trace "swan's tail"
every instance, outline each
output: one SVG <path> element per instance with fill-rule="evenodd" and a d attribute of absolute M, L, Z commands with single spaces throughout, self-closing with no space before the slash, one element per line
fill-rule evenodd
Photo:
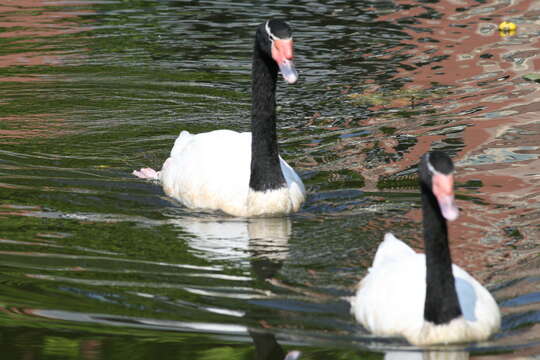
<path fill-rule="evenodd" d="M 160 179 L 159 175 L 160 175 L 158 171 L 157 173 L 154 169 L 150 168 L 142 168 L 139 170 L 133 170 L 132 174 L 142 179 L 157 181 L 161 180 Z"/>

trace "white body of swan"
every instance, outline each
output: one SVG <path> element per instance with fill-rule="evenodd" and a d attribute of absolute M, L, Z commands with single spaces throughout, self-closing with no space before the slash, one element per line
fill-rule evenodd
<path fill-rule="evenodd" d="M 424 319 L 424 305 L 426 294 L 426 262 L 425 255 L 417 252 L 388 232 L 377 250 L 373 264 L 367 276 L 361 281 L 356 294 L 351 300 L 352 310 L 357 320 L 372 333 L 388 336 L 404 336 L 411 344 L 422 345 L 441 343 L 450 343 L 485 340 L 493 333 L 499 329 L 501 317 L 497 304 L 489 292 L 476 280 L 457 265 L 452 264 L 452 271 L 455 278 L 455 286 L 463 315 L 446 324 L 436 325 Z"/>
<path fill-rule="evenodd" d="M 160 181 L 166 194 L 176 199 L 189 208 L 209 210 L 220 210 L 235 216 L 254 216 L 278 214 L 285 214 L 298 211 L 305 198 L 305 188 L 300 178 L 290 166 L 280 157 L 281 170 L 288 186 L 279 189 L 260 192 L 249 188 L 251 156 L 251 132 L 240 133 L 229 130 L 217 130 L 205 133 L 193 134 L 183 130 L 176 141 L 168 159 L 164 163 L 161 171 L 155 174 L 154 179 Z"/>

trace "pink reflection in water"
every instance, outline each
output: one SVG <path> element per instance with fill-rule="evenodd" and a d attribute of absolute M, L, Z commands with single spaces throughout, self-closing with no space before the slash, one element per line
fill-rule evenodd
<path fill-rule="evenodd" d="M 418 142 L 398 161 L 377 171 L 382 174 L 403 170 L 418 162 L 418 158 L 434 144 L 440 144 L 449 135 L 433 135 L 429 133 L 452 126 L 465 126 L 460 136 L 465 145 L 455 158 L 458 166 L 457 181 L 463 183 L 469 180 L 480 180 L 483 185 L 473 191 L 459 190 L 458 193 L 470 195 L 483 201 L 460 200 L 458 204 L 463 211 L 460 219 L 450 226 L 452 245 L 455 262 L 476 273 L 486 277 L 493 272 L 493 267 L 500 269 L 509 267 L 529 256 L 531 246 L 538 248 L 540 216 L 540 159 L 539 88 L 536 84 L 523 80 L 522 75 L 540 71 L 540 53 L 537 34 L 540 28 L 531 14 L 540 14 L 540 3 L 532 0 L 509 3 L 495 0 L 483 5 L 473 1 L 444 1 L 428 5 L 443 15 L 437 19 L 425 19 L 417 16 L 426 11 L 415 2 L 404 1 L 399 4 L 410 4 L 412 8 L 383 16 L 383 20 L 394 22 L 403 17 L 414 16 L 418 23 L 413 28 L 428 29 L 432 32 L 407 30 L 416 49 L 408 50 L 413 56 L 405 62 L 416 68 L 412 71 L 402 70 L 398 77 L 410 78 L 409 89 L 429 89 L 433 82 L 449 86 L 451 91 L 443 97 L 428 100 L 439 116 L 447 116 L 451 123 L 418 128 L 418 122 L 401 132 L 418 136 Z M 524 19 L 518 28 L 518 37 L 500 38 L 496 24 L 510 16 Z M 411 210 L 409 217 L 419 222 L 419 210 Z M 513 237 L 507 234 L 517 229 Z M 428 37 L 432 41 L 420 41 Z"/>

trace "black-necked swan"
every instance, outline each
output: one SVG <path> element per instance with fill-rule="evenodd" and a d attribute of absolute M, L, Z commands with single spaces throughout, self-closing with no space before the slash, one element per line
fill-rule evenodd
<path fill-rule="evenodd" d="M 371 332 L 378 335 L 403 336 L 412 344 L 423 345 L 477 341 L 484 340 L 499 329 L 501 318 L 497 304 L 490 293 L 474 278 L 458 266 L 452 263 L 448 241 L 447 220 L 452 221 L 458 217 L 458 210 L 454 202 L 453 181 L 454 166 L 451 159 L 444 152 L 432 151 L 422 157 L 419 166 L 423 219 L 423 231 L 425 255 L 417 253 L 407 245 L 388 232 L 379 247 L 368 274 L 360 283 L 355 296 L 351 298 L 351 309 L 358 321 Z"/>
<path fill-rule="evenodd" d="M 166 194 L 178 200 L 189 208 L 205 210 L 219 210 L 234 216 L 257 216 L 285 214 L 298 211 L 304 201 L 305 189 L 302 181 L 292 168 L 279 156 L 276 127 L 276 106 L 275 93 L 278 68 L 286 81 L 291 84 L 296 82 L 298 76 L 293 63 L 293 44 L 291 27 L 283 20 L 271 19 L 258 26 L 255 36 L 252 70 L 252 91 L 251 132 L 240 133 L 229 130 L 217 130 L 195 135 L 183 130 L 176 140 L 169 157 L 164 163 L 159 173 L 149 168 L 135 170 L 133 174 L 144 179 L 157 180 L 161 183 Z"/>

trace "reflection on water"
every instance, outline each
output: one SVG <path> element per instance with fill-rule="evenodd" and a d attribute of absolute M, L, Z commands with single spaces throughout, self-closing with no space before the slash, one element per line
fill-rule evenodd
<path fill-rule="evenodd" d="M 469 352 L 457 351 L 456 352 L 450 351 L 427 351 L 422 353 L 418 352 L 389 352 L 385 353 L 384 359 L 387 360 L 451 360 L 469 360 Z"/>
<path fill-rule="evenodd" d="M 246 1 L 58 1 L 26 0 L 0 3 L 0 139 L 0 350 L 15 359 L 60 357 L 90 359 L 126 358 L 282 358 L 293 349 L 303 352 L 299 359 L 466 358 L 501 359 L 510 356 L 536 356 L 539 351 L 538 246 L 539 226 L 538 84 L 525 76 L 540 72 L 537 38 L 540 7 L 536 1 L 320 1 L 255 3 Z M 504 312 L 502 330 L 490 342 L 443 347 L 424 353 L 400 340 L 368 335 L 351 317 L 346 298 L 365 273 L 383 233 L 389 230 L 414 246 L 420 247 L 420 214 L 414 176 L 418 159 L 429 148 L 443 149 L 456 158 L 460 221 L 451 228 L 453 259 L 489 286 Z M 161 165 L 181 129 L 196 133 L 224 127 L 242 131 L 249 129 L 250 58 L 253 27 L 271 15 L 289 19 L 294 27 L 299 84 L 279 89 L 281 155 L 299 171 L 309 192 L 303 211 L 288 218 L 237 219 L 215 214 L 193 214 L 164 196 L 160 188 L 131 178 L 131 168 Z M 504 19 L 518 23 L 517 34 L 500 38 L 496 26 Z"/>
<path fill-rule="evenodd" d="M 288 255 L 288 239 L 291 234 L 292 224 L 291 219 L 287 217 L 245 219 L 226 217 L 221 218 L 184 216 L 180 218 L 173 219 L 169 222 L 194 236 L 187 239 L 190 250 L 194 255 L 209 260 L 225 260 L 240 263 L 242 259 L 250 259 L 264 258 L 276 261 L 284 260 Z"/>

